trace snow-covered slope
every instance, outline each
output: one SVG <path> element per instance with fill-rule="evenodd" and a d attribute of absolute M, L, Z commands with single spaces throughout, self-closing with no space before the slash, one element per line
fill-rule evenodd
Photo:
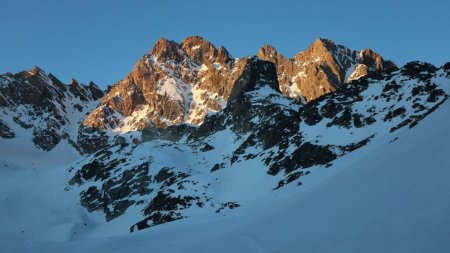
<path fill-rule="evenodd" d="M 269 190 L 263 191 L 263 196 L 250 200 L 238 208 L 218 214 L 205 212 L 187 219 L 175 221 L 130 234 L 122 229 L 138 213 L 126 214 L 107 223 L 103 222 L 96 213 L 89 213 L 72 201 L 77 197 L 73 190 L 65 191 L 61 180 L 72 177 L 59 169 L 33 171 L 22 169 L 3 163 L 0 178 L 2 187 L 0 193 L 1 221 L 2 225 L 0 244 L 3 252 L 218 252 L 448 252 L 450 248 L 448 237 L 450 233 L 450 186 L 449 155 L 450 123 L 448 119 L 450 104 L 447 100 L 411 128 L 405 127 L 381 134 L 367 145 L 334 160 L 329 168 L 312 167 L 310 175 L 303 177 L 301 187 L 289 184 L 275 191 Z M 257 179 L 258 167 L 248 167 L 224 168 L 241 174 L 233 179 L 230 171 L 216 177 L 223 181 L 231 180 L 236 187 L 223 192 L 235 196 L 244 195 L 256 185 L 247 182 L 235 184 L 239 178 L 251 177 L 257 184 L 268 183 Z M 175 165 L 190 164 L 191 155 L 183 155 L 189 145 L 172 146 L 167 142 L 159 141 L 159 148 L 150 150 L 161 161 L 167 160 Z M 437 83 L 449 94 L 450 88 L 447 74 L 441 69 L 425 79 Z M 418 74 L 417 79 L 429 75 L 424 70 L 414 71 L 419 64 L 403 70 L 403 73 Z M 138 156 L 148 152 L 152 143 L 137 146 L 132 153 Z M 214 150 L 235 143 L 225 138 L 220 140 L 217 134 Z M 399 82 L 403 84 L 397 90 L 410 91 L 410 81 Z M 383 124 L 395 127 L 402 120 L 385 120 Z M 423 97 L 428 99 L 431 92 L 424 92 Z M 202 181 L 197 185 L 200 189 L 205 186 Z M 179 160 L 170 160 L 172 155 Z M 267 175 L 260 180 L 270 179 Z M 398 103 L 404 107 L 408 103 Z"/>

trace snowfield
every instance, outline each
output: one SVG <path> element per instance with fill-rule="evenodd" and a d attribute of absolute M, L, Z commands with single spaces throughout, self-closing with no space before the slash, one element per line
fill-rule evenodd
<path fill-rule="evenodd" d="M 0 246 L 1 252 L 153 252 L 409 252 L 450 252 L 450 246 L 450 120 L 450 101 L 446 102 L 412 129 L 403 128 L 390 135 L 375 139 L 372 143 L 333 161 L 332 167 L 318 169 L 302 180 L 302 187 L 291 184 L 275 191 L 269 191 L 262 197 L 235 209 L 218 214 L 205 214 L 164 224 L 133 233 L 117 229 L 125 219 L 106 223 L 100 214 L 87 212 L 79 203 L 79 198 L 74 191 L 65 191 L 69 175 L 64 165 L 68 158 L 63 149 L 56 148 L 47 154 L 47 158 L 59 165 L 54 168 L 40 162 L 41 156 L 10 156 L 4 149 L 0 154 L 0 202 Z M 241 189 L 237 188 L 233 190 L 237 195 Z"/>

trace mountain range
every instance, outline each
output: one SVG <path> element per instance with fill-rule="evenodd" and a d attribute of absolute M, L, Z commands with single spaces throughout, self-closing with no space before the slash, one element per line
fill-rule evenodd
<path fill-rule="evenodd" d="M 26 206 L 49 207 L 52 211 L 42 211 L 42 216 L 35 217 L 28 213 L 22 215 L 0 208 L 7 229 L 0 235 L 11 242 L 5 244 L 10 252 L 19 252 L 27 248 L 13 246 L 19 240 L 37 240 L 43 252 L 49 249 L 48 241 L 74 241 L 105 236 L 116 236 L 139 231 L 161 231 L 165 234 L 180 230 L 184 237 L 191 230 L 204 237 L 191 225 L 228 227 L 223 222 L 241 223 L 240 214 L 245 214 L 247 225 L 242 229 L 249 231 L 266 216 L 259 211 L 266 209 L 274 220 L 276 213 L 300 222 L 294 211 L 274 208 L 271 203 L 282 206 L 297 202 L 296 195 L 311 207 L 302 207 L 302 200 L 295 205 L 306 218 L 320 219 L 312 214 L 317 203 L 307 194 L 316 194 L 318 199 L 330 199 L 322 190 L 333 186 L 343 203 L 359 206 L 346 198 L 338 183 L 345 183 L 370 195 L 375 193 L 378 187 L 394 187 L 402 181 L 393 181 L 389 174 L 377 173 L 377 184 L 372 185 L 368 179 L 378 168 L 360 164 L 366 162 L 376 164 L 379 156 L 400 168 L 406 167 L 406 154 L 390 155 L 382 150 L 407 150 L 406 143 L 415 143 L 414 134 L 425 132 L 422 123 L 429 128 L 432 116 L 442 118 L 447 109 L 450 86 L 450 62 L 439 67 L 415 60 L 400 67 L 370 49 L 354 50 L 320 37 L 306 49 L 289 59 L 268 44 L 261 47 L 255 56 L 235 58 L 223 46 L 217 47 L 200 36 L 191 36 L 179 43 L 163 38 L 159 39 L 148 54 L 143 55 L 127 76 L 104 91 L 92 82 L 86 85 L 72 79 L 68 85 L 38 67 L 14 74 L 8 73 L 0 75 L 0 155 L 4 184 L 18 182 L 2 190 L 2 206 L 12 205 L 14 210 L 22 210 Z M 62 202 L 42 205 L 33 200 L 45 198 L 38 191 Z M 353 171 L 363 186 L 342 176 L 339 172 Z M 237 239 L 242 251 L 263 252 L 258 249 Z M 279 227 L 278 232 L 287 238 L 298 230 Z M 419 245 L 437 246 L 435 252 L 447 249 L 448 244 L 425 243 Z M 432 222 L 448 225 L 448 220 L 438 214 Z M 266 247 L 275 250 L 293 251 L 291 240 L 288 247 Z M 19 194 L 17 203 L 10 204 L 10 194 Z M 37 191 L 30 197 L 24 197 L 29 186 Z M 439 156 L 438 168 L 450 163 Z M 366 223 L 361 234 L 365 239 L 364 229 L 378 235 Z M 395 210 L 403 210 L 392 202 L 385 202 Z M 197 239 L 185 243 L 195 249 Z M 348 164 L 359 164 L 364 174 Z M 437 232 L 437 239 L 443 234 L 427 227 L 427 232 Z M 171 252 L 159 244 L 154 249 Z M 262 219 L 247 218 L 256 212 Z M 428 150 L 429 146 L 412 146 L 418 149 Z M 317 252 L 327 252 L 326 248 L 318 247 Z M 412 229 L 407 227 L 393 236 Z M 427 197 L 418 195 L 418 203 Z M 406 180 L 420 180 L 419 174 L 415 177 Z M 389 193 L 379 190 L 387 199 Z M 441 210 L 450 210 L 447 203 Z M 365 154 L 365 161 L 357 154 Z M 224 240 L 212 236 L 213 241 Z M 35 219 L 50 220 L 43 223 Z"/>

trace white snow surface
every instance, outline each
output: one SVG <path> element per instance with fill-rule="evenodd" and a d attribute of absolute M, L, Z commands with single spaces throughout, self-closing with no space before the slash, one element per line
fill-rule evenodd
<path fill-rule="evenodd" d="M 0 241 L 1 252 L 214 252 L 450 252 L 450 246 L 450 183 L 450 144 L 450 120 L 450 102 L 448 101 L 410 130 L 398 132 L 398 140 L 390 143 L 392 136 L 388 135 L 376 139 L 370 144 L 334 161 L 331 168 L 316 170 L 302 180 L 303 186 L 288 185 L 276 191 L 263 191 L 260 196 L 237 209 L 218 214 L 205 214 L 157 226 L 130 234 L 118 229 L 124 219 L 106 223 L 97 213 L 89 213 L 79 205 L 78 197 L 75 191 L 64 191 L 68 177 L 61 152 L 56 149 L 49 152 L 58 166 L 35 169 L 18 166 L 17 161 L 29 159 L 23 156 L 0 163 Z M 252 187 L 244 180 L 228 192 L 222 192 L 224 200 L 230 195 L 247 194 Z M 232 145 L 225 130 L 223 140 L 216 139 L 216 147 Z M 255 172 L 247 172 L 239 175 L 250 177 Z"/>
<path fill-rule="evenodd" d="M 163 79 L 158 82 L 158 88 L 157 93 L 161 95 L 166 95 L 172 99 L 172 100 L 183 101 L 187 97 L 185 93 L 190 89 L 190 85 L 184 83 L 181 79 L 177 79 L 172 77 L 168 77 Z"/>

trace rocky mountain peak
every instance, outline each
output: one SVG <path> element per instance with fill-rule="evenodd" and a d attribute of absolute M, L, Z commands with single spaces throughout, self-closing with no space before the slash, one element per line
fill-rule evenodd
<path fill-rule="evenodd" d="M 52 74 L 46 74 L 45 71 L 38 67 L 34 67 L 31 71 L 23 71 L 13 75 L 0 75 L 0 112 L 2 112 L 2 119 L 6 119 L 2 127 L 7 130 L 9 138 L 13 138 L 17 135 L 18 137 L 23 138 L 22 134 L 28 131 L 27 136 L 33 136 L 32 140 L 34 144 L 41 149 L 48 151 L 54 148 L 61 140 L 65 139 L 76 148 L 76 132 L 73 128 L 77 128 L 87 114 L 97 102 L 95 101 L 103 96 L 103 92 L 93 83 L 88 86 L 86 86 L 73 79 L 68 86 L 64 84 Z"/>
<path fill-rule="evenodd" d="M 203 64 L 207 62 L 213 62 L 215 57 L 217 56 L 217 50 L 213 44 L 205 40 L 199 36 L 192 36 L 184 39 L 181 44 L 182 49 L 183 49 L 192 61 L 199 65 Z"/>
<path fill-rule="evenodd" d="M 226 106 L 233 89 L 248 64 L 249 58 L 234 59 L 224 47 L 217 48 L 210 42 L 199 36 L 191 36 L 186 38 L 180 43 L 162 38 L 157 41 L 149 55 L 145 55 L 135 65 L 132 71 L 121 81 L 110 90 L 103 100 L 101 105 L 84 121 L 84 126 L 104 129 L 111 128 L 120 131 L 140 130 L 149 126 L 164 128 L 175 124 L 188 123 L 195 125 L 202 124 L 205 116 L 222 110 Z M 306 103 L 343 86 L 346 81 L 353 80 L 375 73 L 381 73 L 387 69 L 382 67 L 387 63 L 374 52 L 369 51 L 362 53 L 365 57 L 360 57 L 359 51 L 354 51 L 323 38 L 319 38 L 304 51 L 296 54 L 294 58 L 286 58 L 273 47 L 269 45 L 265 45 L 259 49 L 257 55 L 260 59 L 268 61 L 274 64 L 278 81 L 278 88 L 283 95 Z"/>
<path fill-rule="evenodd" d="M 222 64 L 229 64 L 232 60 L 230 55 L 226 49 L 222 46 L 218 49 L 210 42 L 199 36 L 191 36 L 186 38 L 182 41 L 181 46 L 184 51 L 192 61 L 198 65 L 206 64 L 210 63 L 212 64 L 215 62 Z"/>
<path fill-rule="evenodd" d="M 45 74 L 45 70 L 44 72 L 40 67 L 36 66 L 35 66 L 28 72 L 32 75 Z"/>
<path fill-rule="evenodd" d="M 278 53 L 276 49 L 272 46 L 268 44 L 263 45 L 258 51 L 258 54 L 256 55 L 270 55 L 270 54 L 274 55 L 274 54 Z"/>
<path fill-rule="evenodd" d="M 84 101 L 96 100 L 102 98 L 103 96 L 103 92 L 99 89 L 97 85 L 91 81 L 88 86 L 80 83 L 80 82 L 73 78 L 72 78 L 69 84 L 69 90 L 70 92 L 81 100 Z"/>
<path fill-rule="evenodd" d="M 219 63 L 224 65 L 228 65 L 233 62 L 233 59 L 229 52 L 227 51 L 225 47 L 221 46 L 219 46 L 217 55 L 216 60 Z"/>
<path fill-rule="evenodd" d="M 361 51 L 360 54 L 361 63 L 369 67 L 371 71 L 383 71 L 390 72 L 396 70 L 397 68 L 396 64 L 391 61 L 385 61 L 379 54 L 368 48 Z"/>
<path fill-rule="evenodd" d="M 101 99 L 104 95 L 104 92 L 92 81 L 90 81 L 87 87 L 89 91 L 90 91 L 92 95 L 92 99 L 95 100 Z"/>
<path fill-rule="evenodd" d="M 313 44 L 316 48 L 320 47 L 324 47 L 325 48 L 329 51 L 335 51 L 337 47 L 337 45 L 334 41 L 330 39 L 318 37 Z"/>
<path fill-rule="evenodd" d="M 280 65 L 285 63 L 286 58 L 273 47 L 273 46 L 266 44 L 267 45 L 263 45 L 258 51 L 257 56 L 262 59 L 268 60 L 272 62 L 276 65 Z"/>
<path fill-rule="evenodd" d="M 276 91 L 280 92 L 278 83 L 277 78 L 277 74 L 275 66 L 272 62 L 263 60 L 255 56 L 255 57 L 245 59 L 245 65 L 244 69 L 235 84 L 234 84 L 227 103 L 228 105 L 235 102 L 240 97 L 246 92 L 254 91 L 263 86 L 267 86 Z"/>
<path fill-rule="evenodd" d="M 300 52 L 295 55 L 294 59 L 300 62 L 302 61 L 306 61 L 310 60 L 318 62 L 321 61 L 332 61 L 334 55 L 338 49 L 340 47 L 346 51 L 351 51 L 343 46 L 338 46 L 335 42 L 329 39 L 322 38 L 318 38 L 304 51 Z"/>
<path fill-rule="evenodd" d="M 79 83 L 76 79 L 72 78 L 71 79 L 69 83 L 69 86 L 79 86 Z"/>
<path fill-rule="evenodd" d="M 174 124 L 189 123 L 196 125 L 201 124 L 206 115 L 217 112 L 224 108 L 232 87 L 239 74 L 243 69 L 244 65 L 236 62 L 224 47 L 217 48 L 211 43 L 199 36 L 190 36 L 179 43 L 162 38 L 157 41 L 150 55 L 144 55 L 135 65 L 132 71 L 121 81 L 110 90 L 103 100 L 101 105 L 83 122 L 85 126 L 103 129 L 112 128 L 120 131 L 139 130 L 149 126 L 155 126 L 159 128 L 164 128 Z"/>
<path fill-rule="evenodd" d="M 202 36 L 193 35 L 195 36 L 189 36 L 182 40 L 181 44 L 183 48 L 190 47 L 200 46 L 207 45 L 207 46 L 212 45 L 209 41 L 205 40 Z"/>
<path fill-rule="evenodd" d="M 263 46 L 258 53 L 258 57 L 272 62 L 276 65 L 281 92 L 286 96 L 299 100 L 305 103 L 340 88 L 346 82 L 358 79 L 368 75 L 379 75 L 383 73 L 388 73 L 397 68 L 392 62 L 383 60 L 380 56 L 372 51 L 357 51 L 351 50 L 344 46 L 337 44 L 331 40 L 323 38 L 318 38 L 304 51 L 297 53 L 293 59 L 286 58 L 269 45 Z"/>
<path fill-rule="evenodd" d="M 174 41 L 161 37 L 161 38 L 157 40 L 157 41 L 153 47 L 150 54 L 156 58 L 165 61 L 170 61 L 170 60 L 178 63 L 182 61 L 183 59 L 182 55 L 180 51 L 181 48 L 179 44 Z"/>
<path fill-rule="evenodd" d="M 214 45 L 200 36 L 189 36 L 184 39 L 183 40 L 180 45 L 183 49 L 183 50 L 195 48 L 193 49 L 200 49 L 209 48 L 211 47 L 215 49 Z"/>

